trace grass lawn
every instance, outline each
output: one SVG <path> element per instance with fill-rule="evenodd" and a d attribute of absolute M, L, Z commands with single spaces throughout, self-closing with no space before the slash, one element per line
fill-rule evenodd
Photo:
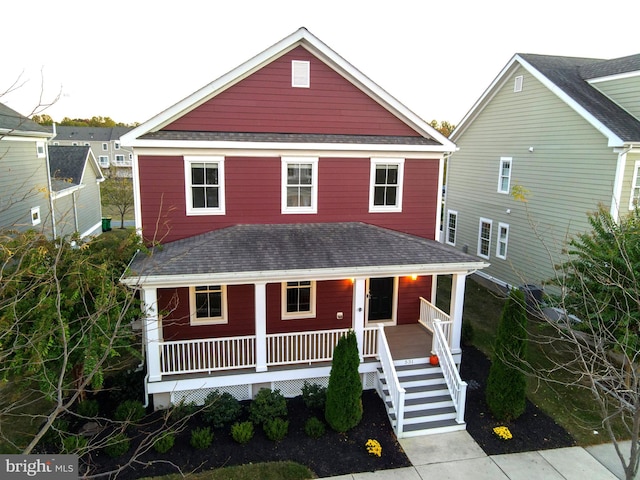
<path fill-rule="evenodd" d="M 533 376 L 529 376 L 527 394 L 529 399 L 568 431 L 574 438 L 578 445 L 586 446 L 611 441 L 602 426 L 600 414 L 596 409 L 596 404 L 589 390 L 569 385 L 575 381 L 564 372 L 557 372 L 548 378 L 554 381 L 543 381 Z M 505 301 L 504 296 L 485 287 L 472 279 L 466 281 L 463 323 L 469 322 L 473 328 L 473 344 L 490 358 L 493 353 L 493 341 Z M 558 352 L 551 344 L 529 341 L 528 358 L 534 369 L 539 371 L 551 366 L 551 359 L 562 364 L 568 362 L 572 357 L 571 352 Z M 450 277 L 441 276 L 438 280 L 437 306 L 445 312 L 449 312 L 450 284 Z M 530 338 L 552 333 L 552 329 L 544 321 L 529 319 Z M 621 425 L 616 425 L 614 429 L 618 438 L 626 438 Z"/>

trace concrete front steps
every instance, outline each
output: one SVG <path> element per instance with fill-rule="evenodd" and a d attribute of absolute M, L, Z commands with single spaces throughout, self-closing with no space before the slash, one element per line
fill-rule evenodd
<path fill-rule="evenodd" d="M 456 411 L 447 387 L 440 367 L 430 365 L 428 357 L 403 360 L 395 360 L 394 363 L 400 384 L 405 390 L 404 422 L 403 431 L 400 437 L 409 437 L 456 431 L 466 429 L 466 423 L 460 424 L 456 422 Z M 383 397 L 392 426 L 396 431 L 396 413 L 393 408 L 383 371 L 378 369 L 379 377 Z"/>

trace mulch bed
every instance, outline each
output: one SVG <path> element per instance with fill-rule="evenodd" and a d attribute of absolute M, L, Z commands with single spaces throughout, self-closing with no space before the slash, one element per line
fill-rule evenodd
<path fill-rule="evenodd" d="M 304 431 L 304 424 L 309 417 L 316 416 L 322 419 L 322 414 L 308 409 L 299 397 L 288 400 L 289 433 L 281 442 L 275 443 L 267 438 L 261 428 L 257 427 L 254 438 L 246 445 L 240 445 L 231 438 L 228 428 L 216 430 L 213 445 L 205 450 L 196 450 L 189 445 L 190 430 L 204 425 L 197 416 L 178 437 L 174 446 L 168 453 L 159 454 L 151 450 L 140 457 L 139 462 L 118 474 L 116 479 L 129 480 L 178 472 L 176 465 L 184 473 L 240 464 L 286 460 L 290 460 L 306 465 L 320 477 L 404 467 L 412 465 L 397 440 L 389 423 L 383 403 L 374 391 L 365 391 L 363 395 L 364 418 L 359 425 L 345 434 L 339 434 L 327 427 L 327 433 L 319 439 L 309 438 Z M 510 441 L 501 440 L 493 432 L 493 428 L 504 424 L 495 420 L 488 411 L 484 398 L 484 389 L 490 366 L 489 360 L 476 347 L 464 346 L 461 375 L 468 383 L 466 414 L 467 431 L 488 455 L 502 454 L 571 446 L 576 444 L 570 435 L 532 403 L 528 401 L 525 413 L 515 421 L 506 424 L 514 436 Z M 93 454 L 92 462 L 96 470 L 104 472 L 116 468 L 123 458 L 112 459 L 103 453 Z M 376 439 L 382 444 L 382 454 L 380 458 L 369 455 L 364 446 L 368 439 Z"/>

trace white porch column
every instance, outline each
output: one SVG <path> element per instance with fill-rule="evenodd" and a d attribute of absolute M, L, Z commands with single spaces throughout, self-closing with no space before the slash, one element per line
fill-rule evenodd
<path fill-rule="evenodd" d="M 266 282 L 254 283 L 255 315 L 255 336 L 256 372 L 262 372 L 267 371 L 266 331 Z"/>
<path fill-rule="evenodd" d="M 142 288 L 143 310 L 146 316 L 144 320 L 144 333 L 146 345 L 147 367 L 150 382 L 161 381 L 161 371 L 159 343 L 162 339 L 158 316 L 157 293 L 157 288 Z"/>
<path fill-rule="evenodd" d="M 450 306 L 450 317 L 453 323 L 451 343 L 450 347 L 453 354 L 461 353 L 461 334 L 464 298 L 466 274 L 454 274 L 452 278 Z"/>
<path fill-rule="evenodd" d="M 353 299 L 352 306 L 353 310 L 352 315 L 352 327 L 356 336 L 361 363 L 364 359 L 363 353 L 364 337 L 365 313 L 366 291 L 365 287 L 366 283 L 366 278 L 357 278 L 354 280 L 353 291 Z"/>

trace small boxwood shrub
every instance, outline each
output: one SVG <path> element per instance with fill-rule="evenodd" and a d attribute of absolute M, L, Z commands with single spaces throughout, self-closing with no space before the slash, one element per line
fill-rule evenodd
<path fill-rule="evenodd" d="M 237 422 L 231 426 L 231 435 L 234 440 L 235 441 L 241 444 L 246 444 L 253 438 L 254 434 L 254 428 L 253 423 L 249 421 L 243 422 Z"/>
<path fill-rule="evenodd" d="M 167 418 L 170 423 L 174 424 L 187 418 L 193 415 L 198 412 L 199 408 L 194 402 L 187 402 L 182 401 L 172 407 L 171 407 L 168 413 Z"/>
<path fill-rule="evenodd" d="M 251 403 L 249 408 L 250 412 L 250 420 L 257 424 L 263 424 L 268 420 L 280 417 L 287 417 L 287 406 L 285 397 L 281 394 L 279 390 L 271 390 L 266 388 L 262 388 Z"/>
<path fill-rule="evenodd" d="M 160 435 L 154 442 L 153 446 L 155 450 L 159 453 L 165 453 L 169 451 L 174 445 L 175 441 L 175 433 L 171 431 L 167 431 Z"/>
<path fill-rule="evenodd" d="M 190 445 L 196 449 L 202 450 L 210 447 L 213 441 L 214 435 L 211 431 L 210 427 L 202 427 L 200 428 L 196 428 L 191 432 Z"/>
<path fill-rule="evenodd" d="M 208 394 L 205 400 L 205 404 L 202 415 L 205 422 L 209 423 L 215 428 L 220 428 L 233 422 L 239 417 L 242 411 L 242 407 L 237 399 L 227 392 L 221 393 L 218 390 Z"/>
<path fill-rule="evenodd" d="M 78 453 L 87 446 L 88 442 L 86 438 L 80 435 L 71 435 L 65 437 L 62 441 L 62 448 L 63 452 L 67 454 Z"/>
<path fill-rule="evenodd" d="M 77 414 L 83 417 L 93 418 L 97 416 L 99 412 L 99 404 L 97 400 L 93 399 L 88 399 L 82 401 L 78 403 L 77 408 Z"/>
<path fill-rule="evenodd" d="M 316 417 L 310 417 L 305 423 L 304 429 L 307 436 L 314 438 L 318 438 L 325 434 L 326 429 L 325 425 L 321 420 Z"/>
<path fill-rule="evenodd" d="M 118 433 L 109 439 L 106 446 L 104 448 L 105 453 L 109 456 L 113 458 L 118 457 L 124 454 L 129 450 L 130 446 L 130 440 L 126 434 L 122 433 Z"/>
<path fill-rule="evenodd" d="M 288 432 L 289 422 L 280 417 L 276 417 L 268 420 L 264 422 L 263 428 L 267 437 L 271 440 L 277 442 L 282 440 L 286 436 Z"/>
<path fill-rule="evenodd" d="M 119 421 L 127 421 L 136 422 L 143 418 L 146 413 L 144 405 L 140 401 L 134 400 L 126 400 L 120 404 L 117 408 L 115 412 L 115 419 Z"/>
<path fill-rule="evenodd" d="M 303 401 L 309 409 L 323 410 L 325 405 L 326 395 L 326 388 L 318 384 L 310 384 L 305 380 L 302 390 Z"/>

